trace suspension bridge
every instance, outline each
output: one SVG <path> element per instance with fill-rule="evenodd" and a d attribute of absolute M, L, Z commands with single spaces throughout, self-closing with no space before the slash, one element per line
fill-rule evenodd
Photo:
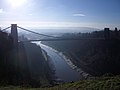
<path fill-rule="evenodd" d="M 26 42 L 39 41 L 57 41 L 70 40 L 80 40 L 87 39 L 85 40 L 92 39 L 104 39 L 102 38 L 78 38 L 80 39 L 76 38 L 61 38 L 49 35 L 42 34 L 34 31 L 23 28 L 24 27 L 17 26 L 17 24 L 10 24 L 12 25 L 4 29 L 2 29 L 2 31 L 6 31 L 6 30 L 11 28 L 11 35 L 13 39 L 14 46 L 17 46 L 19 41 L 18 38 L 18 28 L 25 31 L 38 35 L 43 36 L 49 37 L 49 39 L 43 39 L 29 40 L 25 40 L 21 42 Z"/>

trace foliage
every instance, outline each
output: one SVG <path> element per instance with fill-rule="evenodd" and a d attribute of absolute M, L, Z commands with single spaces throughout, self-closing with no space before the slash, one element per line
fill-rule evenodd
<path fill-rule="evenodd" d="M 119 71 L 120 65 L 120 40 L 118 39 L 112 39 L 106 40 L 102 39 L 98 40 L 100 39 L 81 39 L 83 40 L 78 40 L 62 41 L 46 41 L 42 42 L 42 43 L 54 48 L 55 49 L 61 52 L 62 52 L 70 58 L 71 58 L 72 62 L 76 65 L 92 75 L 102 75 L 106 73 L 120 74 L 120 69 Z"/>
<path fill-rule="evenodd" d="M 41 50 L 40 46 L 35 45 L 37 44 L 29 43 L 24 43 L 20 42 L 19 41 L 18 46 L 16 49 L 13 45 L 13 40 L 10 34 L 8 34 L 4 32 L 0 31 L 0 86 L 17 85 L 27 86 L 34 87 L 46 86 L 49 85 L 50 81 L 50 69 L 48 63 L 43 56 Z"/>
<path fill-rule="evenodd" d="M 110 77 L 98 77 L 87 80 L 85 80 L 77 82 L 71 83 L 67 83 L 60 85 L 52 87 L 46 88 L 48 87 L 42 88 L 31 88 L 17 87 L 11 86 L 5 87 L 1 87 L 0 90 L 120 90 L 120 76 L 114 76 Z"/>
<path fill-rule="evenodd" d="M 9 65 L 8 62 L 9 62 L 8 59 L 10 51 L 13 49 L 13 42 L 12 37 L 8 34 L 4 32 L 0 31 L 0 85 L 4 85 L 8 84 L 8 81 L 5 79 L 8 79 L 8 75 L 7 75 L 10 71 Z"/>

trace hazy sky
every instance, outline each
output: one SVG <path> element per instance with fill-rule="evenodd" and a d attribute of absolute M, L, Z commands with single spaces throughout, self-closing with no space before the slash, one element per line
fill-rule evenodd
<path fill-rule="evenodd" d="M 120 0 L 0 0 L 0 25 L 9 25 L 12 23 L 18 23 L 19 25 L 35 27 L 95 27 L 99 28 L 110 27 L 120 27 Z"/>

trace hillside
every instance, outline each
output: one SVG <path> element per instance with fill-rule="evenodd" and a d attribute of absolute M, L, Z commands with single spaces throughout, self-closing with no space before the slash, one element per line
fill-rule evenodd
<path fill-rule="evenodd" d="M 78 40 L 62 41 L 50 41 L 42 42 L 42 43 L 52 47 L 57 50 L 64 53 L 66 55 L 70 58 L 71 58 L 72 62 L 76 65 L 92 75 L 96 76 L 97 75 L 102 75 L 106 73 L 108 73 L 119 74 L 120 72 L 119 70 L 120 66 L 120 40 L 116 39 L 102 40 L 98 40 L 100 39 L 96 40 L 89 39 L 87 40 Z"/>
<path fill-rule="evenodd" d="M 11 71 L 11 74 L 13 73 L 12 70 L 13 72 L 12 68 L 13 70 L 12 66 L 13 67 L 9 62 L 10 62 L 9 59 L 9 54 L 10 52 L 13 48 L 13 44 L 12 37 L 6 33 L 1 31 L 0 32 L 0 86 L 1 84 L 4 85 L 2 84 L 7 83 L 6 79 L 8 79 L 11 75 L 9 75 L 8 77 L 8 75 Z"/>
<path fill-rule="evenodd" d="M 41 48 L 35 44 L 31 43 L 27 43 L 19 42 L 18 44 L 18 48 L 16 48 L 13 46 L 13 42 L 12 37 L 8 34 L 4 32 L 0 31 L 0 86 L 2 86 L 13 85 L 18 86 L 35 87 L 46 86 L 50 85 L 52 83 L 51 80 L 51 74 L 53 73 L 50 68 L 48 64 L 49 64 L 47 60 L 46 61 L 44 56 L 43 56 Z"/>
<path fill-rule="evenodd" d="M 36 84 L 36 87 L 45 86 L 47 86 L 51 84 L 51 76 L 52 72 L 49 66 L 49 64 L 47 60 L 45 60 L 45 57 L 43 57 L 42 51 L 40 46 L 35 45 L 37 44 L 31 43 L 24 43 L 24 45 L 26 53 L 27 59 L 27 63 L 30 73 L 31 78 L 36 81 L 37 81 L 36 83 L 32 82 L 35 86 Z"/>

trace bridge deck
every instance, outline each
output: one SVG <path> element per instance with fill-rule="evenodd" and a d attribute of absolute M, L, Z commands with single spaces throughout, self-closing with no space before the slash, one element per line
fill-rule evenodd
<path fill-rule="evenodd" d="M 77 40 L 104 40 L 104 38 L 82 38 L 76 39 L 70 38 L 64 39 L 60 39 L 56 38 L 58 39 L 43 39 L 31 40 L 26 40 L 21 42 L 26 42 L 39 41 L 64 41 Z"/>

